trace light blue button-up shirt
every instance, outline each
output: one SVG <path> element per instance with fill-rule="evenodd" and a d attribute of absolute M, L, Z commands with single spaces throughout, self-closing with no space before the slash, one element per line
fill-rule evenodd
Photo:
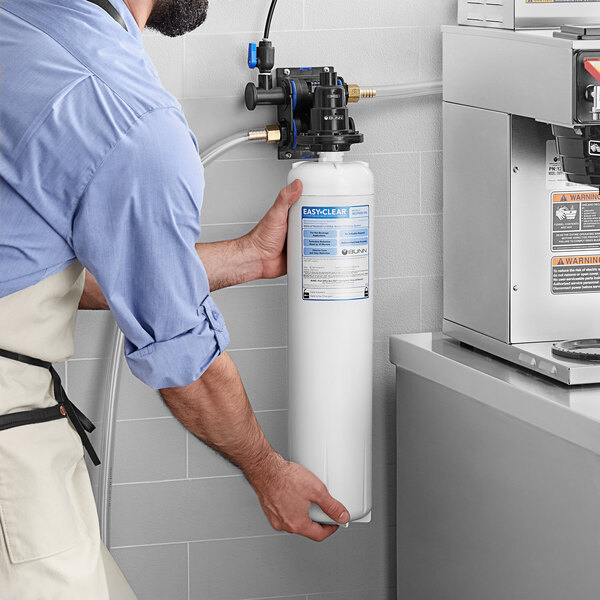
<path fill-rule="evenodd" d="M 203 171 L 196 144 L 177 101 L 162 88 L 157 74 L 142 46 L 141 33 L 123 0 L 111 0 L 128 25 L 128 33 L 102 9 L 86 0 L 1 0 L 0 5 L 0 297 L 16 292 L 66 268 L 76 257 L 95 276 L 126 339 L 126 357 L 133 374 L 153 388 L 183 386 L 195 381 L 230 342 L 224 321 L 210 295 L 207 274 L 193 246 L 200 233 L 200 212 L 204 186 Z"/>

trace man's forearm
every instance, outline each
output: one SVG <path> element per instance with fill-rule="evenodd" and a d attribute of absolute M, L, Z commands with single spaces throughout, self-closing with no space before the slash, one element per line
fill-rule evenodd
<path fill-rule="evenodd" d="M 270 462 L 280 457 L 271 447 L 257 421 L 244 389 L 236 367 L 229 355 L 225 353 L 216 359 L 199 380 L 184 388 L 169 388 L 161 390 L 163 398 L 175 417 L 191 432 L 242 469 L 252 485 L 258 484 L 261 477 L 267 473 Z"/>
<path fill-rule="evenodd" d="M 216 359 L 199 380 L 184 388 L 171 388 L 160 390 L 163 398 L 175 416 L 186 428 L 242 469 L 257 495 L 265 514 L 274 528 L 300 534 L 317 541 L 325 539 L 338 528 L 334 525 L 321 525 L 312 521 L 308 513 L 311 503 L 316 503 L 331 518 L 341 523 L 349 521 L 349 515 L 345 507 L 331 496 L 322 482 L 312 473 L 299 465 L 287 461 L 270 446 L 253 413 L 236 368 L 230 357 L 225 353 Z"/>
<path fill-rule="evenodd" d="M 247 282 L 260 278 L 262 274 L 262 267 L 258 253 L 246 236 L 237 239 L 208 243 L 197 243 L 195 247 L 207 273 L 211 291 Z"/>
<path fill-rule="evenodd" d="M 101 289 L 95 278 L 87 269 L 85 272 L 85 283 L 83 292 L 79 304 L 79 309 L 90 310 L 88 309 L 97 310 L 108 310 L 109 308 Z"/>
<path fill-rule="evenodd" d="M 262 266 L 256 251 L 246 237 L 237 239 L 210 243 L 198 243 L 194 246 L 206 270 L 211 291 L 257 279 L 262 276 Z M 92 274 L 86 271 L 84 290 L 79 305 L 79 309 L 108 310 L 109 306 L 98 283 Z"/>

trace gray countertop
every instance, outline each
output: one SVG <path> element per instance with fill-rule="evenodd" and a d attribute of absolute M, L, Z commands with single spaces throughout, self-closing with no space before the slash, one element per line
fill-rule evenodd
<path fill-rule="evenodd" d="M 475 399 L 480 402 L 600 455 L 600 385 L 567 386 L 542 377 L 476 350 L 465 347 L 440 333 L 422 333 L 390 337 L 390 361 L 399 368 L 411 372 Z"/>

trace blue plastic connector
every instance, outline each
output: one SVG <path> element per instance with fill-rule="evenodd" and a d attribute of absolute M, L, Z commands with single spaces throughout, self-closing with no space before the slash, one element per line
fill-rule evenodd
<path fill-rule="evenodd" d="M 293 132 L 293 138 L 292 149 L 295 150 L 297 146 L 297 137 L 298 133 L 296 120 L 294 118 L 292 122 L 293 124 L 293 129 L 292 134 Z"/>
<path fill-rule="evenodd" d="M 257 51 L 257 45 L 254 43 L 250 43 L 248 51 L 248 65 L 250 69 L 254 69 L 258 66 Z"/>
<path fill-rule="evenodd" d="M 296 85 L 294 80 L 290 80 L 292 92 L 292 108 L 293 112 L 296 108 L 297 104 L 297 90 Z"/>

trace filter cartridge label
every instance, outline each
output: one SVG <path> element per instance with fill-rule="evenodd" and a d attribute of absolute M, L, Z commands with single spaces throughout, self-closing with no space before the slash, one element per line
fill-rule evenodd
<path fill-rule="evenodd" d="M 311 207 L 307 206 L 302 208 L 302 296 L 304 300 L 329 301 L 356 300 L 369 298 L 370 293 L 369 286 L 370 218 L 368 205 L 360 206 L 328 207 Z"/>

